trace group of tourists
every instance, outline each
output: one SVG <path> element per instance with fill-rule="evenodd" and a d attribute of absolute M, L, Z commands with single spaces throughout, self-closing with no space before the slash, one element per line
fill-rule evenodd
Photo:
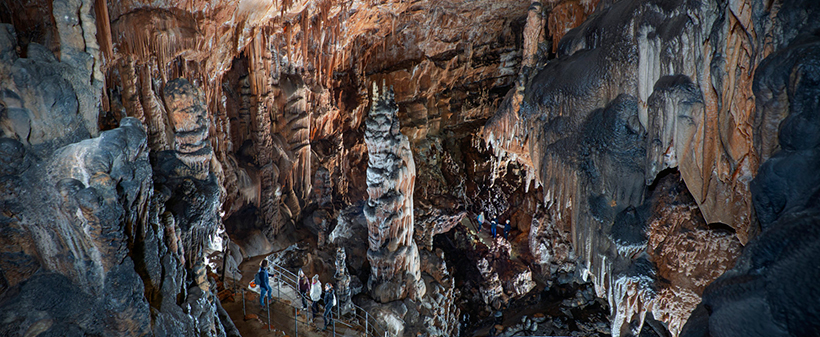
<path fill-rule="evenodd" d="M 333 323 L 333 310 L 337 303 L 336 295 L 331 282 L 324 283 L 324 291 L 317 273 L 312 277 L 312 281 L 308 279 L 301 268 L 298 273 L 298 288 L 304 311 L 309 308 L 308 302 L 311 302 L 311 322 L 319 311 L 319 300 L 324 301 L 324 311 L 323 316 L 324 326 L 322 330 L 327 330 L 328 326 Z M 254 282 L 260 286 L 260 304 L 263 310 L 267 310 L 267 304 L 269 304 L 272 298 L 272 289 L 269 283 L 269 279 L 270 275 L 268 271 L 269 262 L 263 258 L 259 270 L 255 276 Z"/>
<path fill-rule="evenodd" d="M 490 222 L 490 228 L 493 239 L 497 238 L 498 224 L 498 220 L 495 216 Z M 509 232 L 511 231 L 511 224 L 509 219 L 507 219 L 504 225 L 503 232 L 503 238 L 508 239 Z M 484 222 L 485 222 L 484 213 L 480 213 L 477 218 L 478 223 L 477 228 L 477 232 L 480 233 Z"/>
<path fill-rule="evenodd" d="M 308 301 L 312 302 L 311 308 L 312 318 L 319 312 L 319 300 L 324 301 L 324 312 L 323 316 L 324 326 L 322 330 L 326 330 L 328 326 L 332 323 L 333 317 L 333 309 L 337 306 L 337 301 L 334 289 L 332 283 L 328 282 L 324 284 L 324 293 L 322 287 L 318 274 L 314 274 L 310 282 L 301 268 L 298 273 L 299 279 L 299 291 L 304 310 L 308 308 Z"/>

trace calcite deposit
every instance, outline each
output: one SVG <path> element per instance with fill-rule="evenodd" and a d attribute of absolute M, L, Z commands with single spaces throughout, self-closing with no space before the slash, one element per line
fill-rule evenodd
<path fill-rule="evenodd" d="M 528 0 L 363 0 L 179 1 L 157 0 L 32 0 L 0 2 L 0 322 L 0 335 L 174 335 L 235 336 L 244 317 L 228 317 L 219 300 L 241 299 L 224 285 L 241 283 L 243 260 L 298 244 L 286 269 L 306 268 L 337 284 L 343 310 L 361 306 L 392 336 L 444 336 L 528 333 L 536 335 L 607 335 L 736 336 L 818 335 L 816 222 L 818 213 L 817 32 L 820 27 L 820 3 L 812 0 Z M 509 237 L 492 238 L 488 222 L 478 226 L 478 215 L 512 225 Z"/>
<path fill-rule="evenodd" d="M 381 96 L 378 87 L 374 85 L 371 110 L 366 121 L 365 141 L 368 148 L 368 159 L 367 180 L 369 199 L 364 208 L 364 215 L 367 220 L 369 249 L 367 255 L 371 268 L 371 276 L 367 284 L 376 299 L 383 302 L 388 302 L 405 298 L 420 299 L 425 293 L 425 284 L 421 281 L 419 254 L 414 238 L 413 193 L 416 175 L 415 164 L 407 137 L 401 133 L 397 113 L 398 109 L 392 91 L 383 86 Z"/>
<path fill-rule="evenodd" d="M 335 289 L 340 312 L 344 315 L 350 313 L 353 309 L 351 298 L 351 291 L 350 287 L 351 277 L 348 271 L 347 267 L 346 250 L 342 247 L 338 247 L 336 254 L 335 269 L 334 277 L 336 281 Z"/>
<path fill-rule="evenodd" d="M 168 107 L 168 115 L 172 122 L 174 133 L 173 147 L 176 158 L 183 162 L 189 171 L 185 175 L 189 175 L 201 180 L 206 179 L 210 171 L 210 162 L 213 155 L 213 151 L 208 140 L 209 128 L 209 121 L 205 105 L 198 90 L 185 79 L 174 79 L 164 86 L 163 98 Z"/>
<path fill-rule="evenodd" d="M 673 335 L 678 335 L 706 285 L 731 267 L 745 245 L 760 232 L 755 214 L 765 216 L 766 212 L 752 212 L 751 182 L 760 161 L 770 156 L 774 147 L 771 138 L 774 120 L 782 121 L 784 96 L 774 105 L 769 91 L 761 91 L 757 105 L 751 82 L 758 64 L 767 64 L 764 58 L 796 36 L 795 27 L 814 27 L 818 24 L 804 15 L 815 10 L 806 3 L 768 6 L 752 1 L 709 2 L 619 1 L 598 4 L 597 12 L 563 37 L 557 47 L 557 57 L 522 79 L 484 129 L 484 137 L 500 157 L 508 157 L 531 167 L 544 189 L 549 225 L 559 233 L 571 233 L 571 242 L 583 275 L 591 277 L 600 296 L 608 298 L 613 316 L 612 335 L 636 335 L 647 312 L 652 312 Z M 561 241 L 536 238 L 533 254 L 546 254 L 552 261 Z M 678 171 L 686 186 L 665 193 L 671 169 Z M 694 203 L 658 198 L 658 193 L 683 196 L 691 193 Z M 768 200 L 768 190 L 754 200 Z M 815 182 L 803 182 L 801 186 L 816 186 Z"/>

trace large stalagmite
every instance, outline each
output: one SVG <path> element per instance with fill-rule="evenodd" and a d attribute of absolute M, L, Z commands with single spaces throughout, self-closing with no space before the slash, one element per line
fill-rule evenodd
<path fill-rule="evenodd" d="M 174 153 L 177 158 L 184 163 L 189 175 L 201 180 L 206 179 L 210 171 L 210 163 L 213 153 L 208 137 L 210 125 L 205 106 L 197 89 L 186 80 L 181 78 L 170 81 L 165 85 L 164 94 L 164 99 L 168 107 L 168 112 L 174 127 Z"/>
<path fill-rule="evenodd" d="M 379 96 L 378 89 L 374 84 L 372 104 L 369 116 L 366 121 L 365 141 L 368 149 L 367 190 L 370 198 L 364 208 L 364 212 L 368 226 L 369 249 L 367 254 L 371 267 L 371 275 L 368 284 L 374 298 L 384 303 L 409 297 L 417 300 L 425 294 L 425 286 L 421 280 L 418 248 L 414 240 L 413 193 L 416 174 L 415 166 L 408 139 L 399 130 L 398 110 L 392 89 L 383 88 L 383 94 Z"/>

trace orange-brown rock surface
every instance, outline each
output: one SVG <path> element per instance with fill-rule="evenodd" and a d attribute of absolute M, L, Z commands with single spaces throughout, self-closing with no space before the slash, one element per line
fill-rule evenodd
<path fill-rule="evenodd" d="M 812 58 L 818 5 L 809 0 L 786 1 L 592 0 L 505 1 L 359 0 L 177 1 L 35 0 L 0 4 L 0 232 L 0 321 L 0 335 L 77 328 L 87 334 L 230 334 L 220 322 L 207 274 L 207 255 L 221 248 L 223 223 L 228 236 L 254 232 L 254 238 L 233 240 L 255 254 L 263 254 L 301 230 L 317 235 L 320 251 L 346 247 L 350 277 L 383 281 L 409 271 L 411 299 L 388 306 L 365 301 L 396 333 L 447 336 L 488 331 L 490 303 L 514 306 L 530 289 L 572 282 L 573 274 L 588 279 L 609 305 L 612 335 L 637 334 L 649 312 L 664 332 L 698 335 L 683 326 L 688 319 L 716 336 L 731 330 L 715 321 L 736 321 L 744 299 L 753 298 L 761 322 L 779 321 L 786 331 L 812 335 L 812 327 L 793 322 L 787 308 L 773 296 L 778 271 L 805 256 L 788 249 L 767 255 L 774 239 L 755 241 L 762 232 L 779 239 L 811 222 L 815 181 L 801 173 L 813 169 L 812 83 Z M 369 117 L 376 104 L 369 99 L 371 84 L 388 83 L 394 88 L 389 133 L 403 140 L 393 153 L 416 168 L 385 180 L 401 188 L 391 190 L 373 183 Z M 477 214 L 511 221 L 514 238 L 483 250 L 460 234 Z M 53 281 L 66 284 L 58 303 L 70 304 L 41 316 L 18 314 L 52 293 L 21 301 Z M 463 268 L 460 252 L 439 252 L 451 237 L 470 250 L 472 274 L 454 274 L 446 265 Z M 735 286 L 756 270 L 767 273 L 737 299 Z M 386 302 L 405 297 L 404 290 L 362 294 Z M 371 204 L 367 224 L 356 210 L 368 199 L 395 199 Z M 458 312 L 473 313 L 472 326 L 457 327 Z M 98 305 L 113 290 L 128 300 Z M 79 306 L 100 308 L 91 314 L 71 314 Z M 99 326 L 89 323 L 96 314 L 112 317 Z M 803 284 L 802 274 L 784 272 L 794 284 Z M 727 270 L 733 270 L 713 288 L 708 285 Z M 371 241 L 355 242 L 368 227 Z M 813 245 L 798 241 L 794 249 L 813 249 Z M 517 256 L 513 259 L 491 257 L 501 252 Z"/>
<path fill-rule="evenodd" d="M 771 153 L 772 120 L 781 120 L 783 111 L 768 104 L 773 115 L 756 113 L 752 82 L 758 64 L 797 32 L 778 24 L 788 21 L 797 26 L 816 26 L 815 20 L 803 16 L 787 18 L 776 5 L 765 6 L 753 1 L 730 1 L 726 3 L 693 2 L 618 1 L 598 3 L 594 15 L 567 33 L 557 45 L 557 57 L 523 77 L 482 132 L 497 156 L 510 158 L 531 167 L 543 187 L 551 222 L 537 227 L 571 232 L 572 244 L 583 273 L 591 277 L 599 294 L 609 299 L 613 316 L 612 335 L 637 334 L 646 312 L 652 311 L 673 335 L 678 335 L 706 285 L 731 267 L 741 248 L 759 233 L 749 183 L 757 172 L 758 163 Z M 662 207 L 645 210 L 651 190 L 660 188 L 659 181 L 672 168 L 678 170 L 695 203 L 680 209 L 661 202 Z M 622 237 L 625 221 L 649 226 L 638 232 L 646 239 Z M 534 254 L 545 251 L 550 260 L 554 260 L 547 247 L 562 247 L 536 235 Z M 565 13 L 583 13 L 567 1 L 555 7 L 549 20 Z M 799 13 L 811 12 L 804 3 L 784 7 Z M 681 218 L 702 229 L 674 228 Z M 763 152 L 754 149 L 758 143 Z"/>
<path fill-rule="evenodd" d="M 174 146 L 175 155 L 190 171 L 186 174 L 201 180 L 206 179 L 210 171 L 210 164 L 213 152 L 208 140 L 209 128 L 209 122 L 204 103 L 200 97 L 199 91 L 195 88 L 185 79 L 175 79 L 166 84 L 163 97 L 168 107 L 168 114 L 174 128 Z"/>

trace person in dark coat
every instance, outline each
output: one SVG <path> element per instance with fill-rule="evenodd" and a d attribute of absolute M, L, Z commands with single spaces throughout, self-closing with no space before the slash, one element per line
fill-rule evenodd
<path fill-rule="evenodd" d="M 504 228 L 504 238 L 507 239 L 508 239 L 509 232 L 511 231 L 511 226 L 510 221 L 511 220 L 507 219 Z"/>
<path fill-rule="evenodd" d="M 329 282 L 325 284 L 325 295 L 324 293 L 325 311 L 323 317 L 324 322 L 324 326 L 322 330 L 327 330 L 328 326 L 333 322 L 332 312 L 335 305 L 335 293 L 333 289 L 332 284 Z"/>
<path fill-rule="evenodd" d="M 256 276 L 256 277 L 259 282 L 258 286 L 260 287 L 260 305 L 263 309 L 266 309 L 265 304 L 265 298 L 269 303 L 272 298 L 272 290 L 269 283 L 269 274 L 267 270 L 268 264 L 267 259 L 263 259 L 261 263 L 260 268 Z"/>
<path fill-rule="evenodd" d="M 303 310 L 308 308 L 307 298 L 308 296 L 308 292 L 310 289 L 310 282 L 302 270 L 301 268 L 298 273 L 299 281 L 298 279 L 299 291 L 303 306 Z"/>
<path fill-rule="evenodd" d="M 491 223 L 491 230 L 493 238 L 495 239 L 497 235 L 497 227 L 498 225 L 497 218 L 493 218 L 492 222 Z"/>

